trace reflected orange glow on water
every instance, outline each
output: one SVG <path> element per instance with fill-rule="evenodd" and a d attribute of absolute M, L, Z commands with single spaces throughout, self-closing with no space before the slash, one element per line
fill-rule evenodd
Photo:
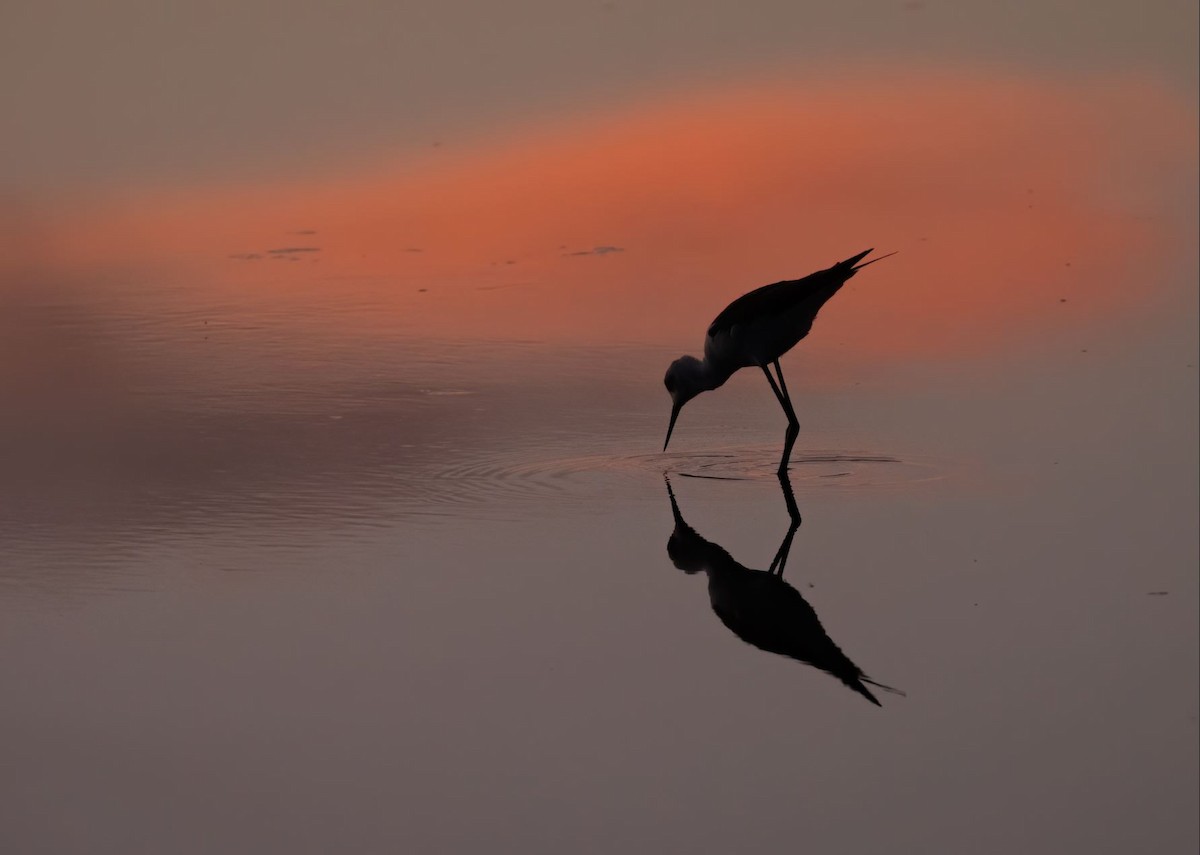
<path fill-rule="evenodd" d="M 902 253 L 857 279 L 817 323 L 857 353 L 965 354 L 1009 340 L 1069 300 L 1090 316 L 1111 311 L 1152 287 L 1161 254 L 1172 249 L 1159 202 L 1180 171 L 1194 170 L 1195 129 L 1192 108 L 1146 81 L 1112 79 L 1060 82 L 929 73 L 895 79 L 747 85 L 664 100 L 522 133 L 470 151 L 435 150 L 404 166 L 361 171 L 355 177 L 268 187 L 210 187 L 139 194 L 60 224 L 50 244 L 55 257 L 76 269 L 148 264 L 223 288 L 284 300 L 300 285 L 332 294 L 369 295 L 394 308 L 398 319 L 431 336 L 594 342 L 610 340 L 698 344 L 705 325 L 730 298 L 759 284 L 802 275 L 869 246 Z"/>

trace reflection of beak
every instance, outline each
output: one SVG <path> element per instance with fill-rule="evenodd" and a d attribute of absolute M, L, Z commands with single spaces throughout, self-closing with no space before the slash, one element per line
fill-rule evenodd
<path fill-rule="evenodd" d="M 682 403 L 674 403 L 670 419 L 666 440 L 664 443 L 663 451 L 665 452 L 678 416 L 682 407 Z"/>
<path fill-rule="evenodd" d="M 670 483 L 668 475 L 664 471 L 664 478 L 671 504 L 673 514 L 677 528 L 681 526 L 687 529 L 687 524 L 683 519 Z"/>

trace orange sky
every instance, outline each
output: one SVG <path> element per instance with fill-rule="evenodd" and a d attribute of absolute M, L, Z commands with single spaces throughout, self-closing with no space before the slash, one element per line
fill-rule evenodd
<path fill-rule="evenodd" d="M 371 297 L 429 336 L 599 341 L 678 341 L 698 348 L 706 324 L 729 299 L 759 284 L 805 274 L 870 246 L 902 253 L 863 274 L 827 308 L 813 339 L 837 317 L 835 335 L 859 352 L 961 353 L 1013 340 L 1066 298 L 1093 316 L 1117 308 L 1152 286 L 1163 254 L 1180 251 L 1166 202 L 1181 170 L 1195 176 L 1194 110 L 1148 81 L 1107 77 L 1061 81 L 934 72 L 804 83 L 759 81 L 603 111 L 575 121 L 528 127 L 464 152 L 447 143 L 418 162 L 348 166 L 340 177 L 268 186 L 206 186 L 138 191 L 50 221 L 37 262 L 77 271 L 146 269 L 216 291 L 227 289 L 285 302 L 298 288 Z M 277 261 L 271 249 L 316 248 Z M 621 248 L 608 254 L 571 255 L 604 246 Z M 329 323 L 354 324 L 352 314 Z"/>

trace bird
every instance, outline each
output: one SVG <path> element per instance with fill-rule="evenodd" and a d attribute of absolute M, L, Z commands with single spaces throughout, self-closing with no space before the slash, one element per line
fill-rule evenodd
<path fill-rule="evenodd" d="M 792 522 L 769 570 L 756 570 L 740 564 L 721 546 L 700 536 L 683 518 L 668 477 L 664 475 L 674 519 L 674 527 L 667 544 L 668 555 L 675 567 L 690 575 L 703 571 L 708 576 L 708 591 L 712 610 L 726 627 L 743 641 L 757 648 L 802 662 L 834 676 L 849 688 L 877 706 L 882 705 L 869 686 L 902 696 L 904 692 L 871 679 L 845 655 L 824 629 L 814 609 L 800 593 L 783 579 L 783 570 L 793 537 L 800 524 L 800 517 L 786 475 L 780 477 Z"/>
<path fill-rule="evenodd" d="M 874 249 L 869 249 L 800 279 L 776 282 L 751 291 L 733 301 L 709 325 L 705 339 L 703 360 L 687 354 L 671 363 L 663 379 L 672 400 L 671 416 L 663 451 L 667 449 L 676 421 L 683 406 L 698 394 L 719 388 L 739 369 L 756 366 L 761 368 L 788 420 L 784 449 L 778 472 L 786 472 L 791 451 L 799 432 L 799 425 L 778 360 L 808 334 L 819 310 L 853 276 L 864 267 L 895 254 L 890 253 L 860 264 Z"/>

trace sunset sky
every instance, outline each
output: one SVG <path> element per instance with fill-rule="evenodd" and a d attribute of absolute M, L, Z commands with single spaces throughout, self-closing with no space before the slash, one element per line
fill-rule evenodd
<path fill-rule="evenodd" d="M 1176 272 L 1196 219 L 1195 4 L 1036 3 L 1038 27 L 1028 29 L 1032 7 L 975 3 L 725 4 L 651 3 L 247 4 L 174 8 L 125 1 L 103 7 L 7 3 L 1 63 L 10 63 L 0 183 L 9 284 L 45 279 L 78 282 L 102 273 L 128 280 L 169 282 L 203 294 L 287 302 L 303 291 L 384 307 L 396 322 L 428 336 L 596 342 L 623 340 L 689 344 L 726 299 L 759 284 L 805 274 L 863 249 L 898 250 L 886 288 L 857 280 L 870 299 L 848 298 L 829 308 L 857 352 L 968 353 L 1033 334 L 1065 302 L 1076 320 L 1154 301 L 1154 285 L 1131 290 L 1131 278 L 1155 282 Z"/>

